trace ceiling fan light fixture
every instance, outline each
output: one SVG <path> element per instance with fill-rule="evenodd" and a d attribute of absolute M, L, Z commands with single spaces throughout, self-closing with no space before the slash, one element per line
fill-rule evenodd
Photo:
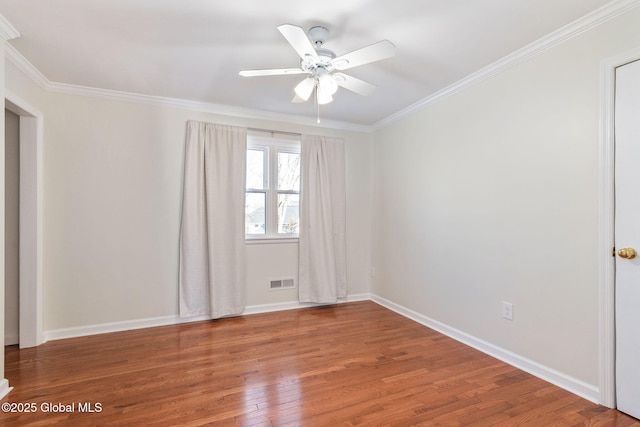
<path fill-rule="evenodd" d="M 316 83 L 314 79 L 308 77 L 303 80 L 295 87 L 294 92 L 300 99 L 304 100 L 308 100 L 312 93 Z"/>
<path fill-rule="evenodd" d="M 316 90 L 317 94 L 317 102 L 320 106 L 321 105 L 327 104 L 333 101 L 333 97 L 331 93 L 326 90 L 320 85 L 318 85 Z"/>
<path fill-rule="evenodd" d="M 335 94 L 338 88 L 338 84 L 330 73 L 320 74 L 318 81 L 319 86 L 325 91 L 331 95 Z"/>

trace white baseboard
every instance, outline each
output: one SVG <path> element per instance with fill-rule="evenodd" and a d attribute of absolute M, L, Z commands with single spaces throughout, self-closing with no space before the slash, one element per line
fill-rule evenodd
<path fill-rule="evenodd" d="M 1 380 L 0 381 L 0 399 L 4 398 L 13 388 L 14 387 L 9 387 L 9 384 L 7 379 L 3 379 Z"/>
<path fill-rule="evenodd" d="M 177 315 L 159 317 L 107 323 L 76 327 L 57 329 L 44 332 L 45 341 L 79 337 L 107 333 L 139 329 L 208 320 L 209 316 L 199 316 L 187 318 L 181 318 Z M 247 306 L 242 315 L 248 315 L 303 308 L 321 305 L 322 304 L 302 303 L 295 301 L 281 303 Z M 371 300 L 370 294 L 354 294 L 337 302 L 342 303 L 356 301 Z"/>
<path fill-rule="evenodd" d="M 452 338 L 491 356 L 553 384 L 599 405 L 600 392 L 598 387 L 587 383 L 509 351 L 451 327 L 421 314 L 376 295 L 371 295 L 371 300 L 395 312 Z"/>
<path fill-rule="evenodd" d="M 209 318 L 205 316 L 201 316 L 183 319 L 176 315 L 159 317 L 107 323 L 84 326 L 58 329 L 45 331 L 44 334 L 45 341 L 79 337 L 100 334 L 147 328 L 152 327 L 162 326 L 205 320 Z"/>
<path fill-rule="evenodd" d="M 326 304 L 307 303 L 295 301 L 289 302 L 248 306 L 243 313 L 243 315 L 247 315 L 264 313 L 288 310 L 312 307 L 326 305 Z M 371 294 L 356 294 L 354 295 L 350 295 L 345 298 L 338 301 L 338 304 L 349 302 L 371 300 Z"/>

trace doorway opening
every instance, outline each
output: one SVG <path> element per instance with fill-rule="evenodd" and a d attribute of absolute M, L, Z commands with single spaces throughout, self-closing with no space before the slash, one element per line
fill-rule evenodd
<path fill-rule="evenodd" d="M 43 336 L 42 291 L 42 257 L 43 251 L 42 240 L 42 114 L 26 102 L 6 90 L 5 109 L 19 117 L 19 205 L 16 209 L 19 213 L 18 230 L 19 247 L 17 256 L 18 260 L 18 309 L 17 322 L 19 326 L 18 341 L 21 348 L 36 346 L 44 342 Z"/>
<path fill-rule="evenodd" d="M 20 160 L 19 155 L 20 147 L 19 126 L 20 116 L 5 108 L 5 143 L 4 147 L 5 153 L 5 186 L 4 190 L 5 222 L 5 234 L 4 251 L 5 315 L 4 346 L 19 344 L 19 216 L 19 191 L 20 187 L 19 176 L 19 170 Z"/>

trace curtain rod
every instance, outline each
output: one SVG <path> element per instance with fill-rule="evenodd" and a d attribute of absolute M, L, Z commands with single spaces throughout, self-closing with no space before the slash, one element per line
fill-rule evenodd
<path fill-rule="evenodd" d="M 246 129 L 249 131 L 260 132 L 262 132 L 274 134 L 279 134 L 296 136 L 300 136 L 303 134 L 299 133 L 292 132 L 273 130 L 258 128 L 254 128 L 250 127 Z"/>

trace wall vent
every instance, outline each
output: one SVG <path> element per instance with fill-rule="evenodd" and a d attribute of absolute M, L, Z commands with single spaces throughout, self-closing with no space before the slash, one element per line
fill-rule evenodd
<path fill-rule="evenodd" d="M 288 289 L 296 287 L 295 286 L 295 282 L 293 278 L 286 278 L 284 279 L 276 279 L 270 280 L 270 284 L 269 286 L 270 290 Z"/>

